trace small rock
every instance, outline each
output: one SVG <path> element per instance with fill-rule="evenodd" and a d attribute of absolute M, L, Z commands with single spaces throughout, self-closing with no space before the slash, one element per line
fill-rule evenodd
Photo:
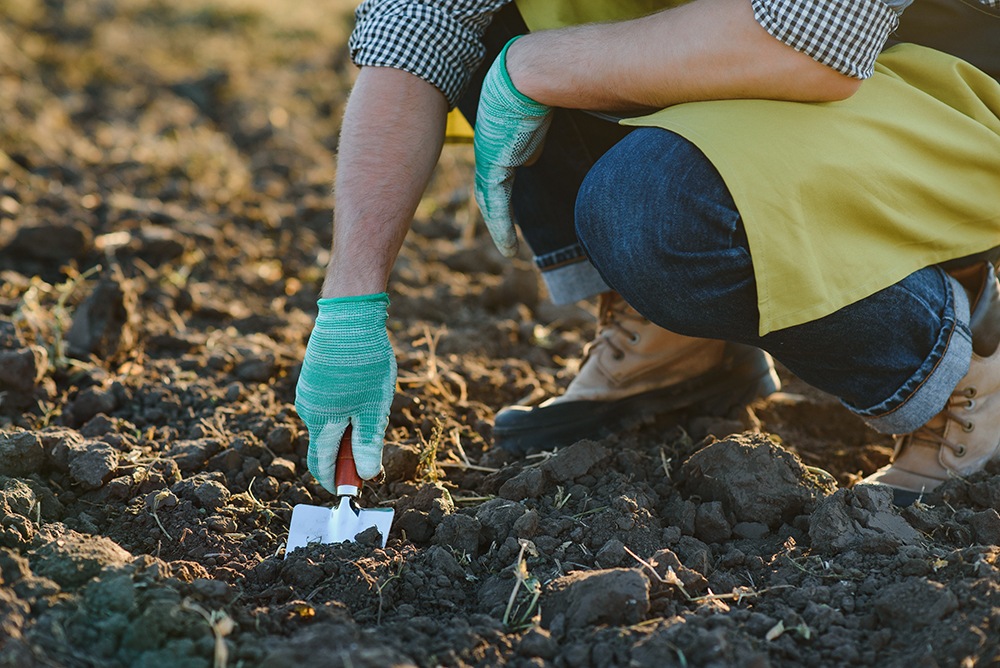
<path fill-rule="evenodd" d="M 199 504 L 204 508 L 208 510 L 214 511 L 219 509 L 226 505 L 231 495 L 227 488 L 221 483 L 214 481 L 205 481 L 195 486 L 194 494 Z"/>
<path fill-rule="evenodd" d="M 693 454 L 682 466 L 680 477 L 686 494 L 699 496 L 703 501 L 720 501 L 727 514 L 732 514 L 737 521 L 761 522 L 776 530 L 784 521 L 790 523 L 796 516 L 810 511 L 825 496 L 833 492 L 834 486 L 810 473 L 796 456 L 775 443 L 764 434 L 741 434 L 713 443 Z"/>
<path fill-rule="evenodd" d="M 231 517 L 220 515 L 214 515 L 207 518 L 205 521 L 208 528 L 214 531 L 225 534 L 236 532 L 238 527 L 236 520 Z"/>
<path fill-rule="evenodd" d="M 564 483 L 587 474 L 593 466 L 605 459 L 609 454 L 606 448 L 591 441 L 583 440 L 567 448 L 562 449 L 554 456 L 549 459 L 540 467 L 547 477 L 557 483 Z"/>
<path fill-rule="evenodd" d="M 104 487 L 105 493 L 103 499 L 108 500 L 122 501 L 129 498 L 133 481 L 132 476 L 119 476 L 107 482 Z"/>
<path fill-rule="evenodd" d="M 767 535 L 769 530 L 766 524 L 755 522 L 738 522 L 733 528 L 732 533 L 740 538 L 747 539 L 758 539 Z"/>
<path fill-rule="evenodd" d="M 693 537 L 687 536 L 683 536 L 678 542 L 675 549 L 684 565 L 689 568 L 702 574 L 708 574 L 711 567 L 711 550 L 705 543 Z"/>
<path fill-rule="evenodd" d="M 86 582 L 106 567 L 121 567 L 132 560 L 132 555 L 110 540 L 101 536 L 83 535 L 71 530 L 67 530 L 55 539 L 51 540 L 29 554 L 33 569 L 37 574 L 50 578 L 63 587 L 76 587 Z"/>
<path fill-rule="evenodd" d="M 209 459 L 206 466 L 211 470 L 219 471 L 228 474 L 232 471 L 234 475 L 241 470 L 243 463 L 243 457 L 238 451 L 233 448 L 226 448 Z"/>
<path fill-rule="evenodd" d="M 834 495 L 825 499 L 809 519 L 809 533 L 813 549 L 823 553 L 835 553 L 855 550 L 868 553 L 893 554 L 903 545 L 920 545 L 923 541 L 921 535 L 900 516 L 897 508 L 893 506 L 891 489 L 881 485 L 856 485 L 853 489 L 839 489 Z"/>
<path fill-rule="evenodd" d="M 968 495 L 971 500 L 980 505 L 989 508 L 1000 511 L 1000 477 L 994 475 L 993 477 L 980 481 L 968 486 Z"/>
<path fill-rule="evenodd" d="M 510 534 L 516 521 L 528 511 L 521 503 L 499 498 L 488 501 L 480 506 L 475 516 L 481 524 L 486 535 L 486 541 L 491 542 L 495 541 L 499 544 L 503 543 Z"/>
<path fill-rule="evenodd" d="M 543 627 L 549 628 L 557 613 L 564 613 L 567 630 L 600 624 L 615 626 L 635 624 L 644 619 L 649 610 L 649 582 L 644 574 L 634 569 L 613 569 L 571 573 L 553 580 L 546 589 L 541 606 Z"/>
<path fill-rule="evenodd" d="M 13 350 L 0 350 L 0 389 L 7 390 L 19 393 L 30 394 L 42 379 L 48 369 L 48 355 L 44 348 L 36 345 L 32 345 L 24 348 Z"/>
<path fill-rule="evenodd" d="M 355 542 L 361 545 L 373 548 L 380 548 L 383 544 L 383 537 L 377 526 L 372 525 L 354 536 L 354 542 Z"/>
<path fill-rule="evenodd" d="M 423 544 L 429 541 L 434 533 L 434 527 L 429 520 L 428 513 L 412 508 L 397 513 L 394 523 L 394 528 L 404 534 L 407 539 L 418 544 Z"/>
<path fill-rule="evenodd" d="M 242 383 L 238 382 L 233 382 L 226 386 L 224 398 L 227 404 L 232 404 L 239 400 L 244 395 L 244 387 Z"/>
<path fill-rule="evenodd" d="M 35 524 L 23 515 L 8 513 L 4 513 L 0 525 L 0 546 L 12 548 L 22 551 L 28 547 L 36 537 Z"/>
<path fill-rule="evenodd" d="M 597 553 L 596 558 L 602 567 L 613 567 L 620 566 L 628 557 L 626 552 L 624 543 L 615 538 L 613 538 L 605 543 Z"/>
<path fill-rule="evenodd" d="M 117 398 L 112 390 L 99 387 L 91 387 L 82 391 L 67 407 L 66 422 L 71 425 L 83 425 L 99 414 L 108 414 L 113 412 L 118 406 Z"/>
<path fill-rule="evenodd" d="M 37 502 L 37 496 L 28 485 L 18 479 L 2 479 L 2 490 L 0 490 L 0 509 L 6 513 L 21 515 L 26 517 L 33 516 L 32 512 Z"/>
<path fill-rule="evenodd" d="M 464 553 L 474 558 L 478 555 L 479 538 L 482 524 L 477 519 L 461 513 L 454 513 L 445 516 L 440 524 L 436 528 L 433 539 L 435 544 L 449 547 L 459 553 Z"/>
<path fill-rule="evenodd" d="M 661 540 L 664 545 L 673 546 L 678 542 L 682 535 L 681 527 L 673 526 L 668 526 L 663 529 L 661 536 Z M 693 520 L 692 522 L 692 534 L 693 532 Z"/>
<path fill-rule="evenodd" d="M 209 575 L 205 568 L 199 563 L 185 560 L 170 561 L 168 568 L 171 576 L 187 583 L 191 583 L 198 578 L 209 578 Z"/>
<path fill-rule="evenodd" d="M 1000 545 L 1000 515 L 995 509 L 992 508 L 975 514 L 970 518 L 970 524 L 973 530 L 977 542 L 983 545 Z"/>
<path fill-rule="evenodd" d="M 434 514 L 442 513 L 447 514 L 455 511 L 454 502 L 450 493 L 442 483 L 424 483 L 419 486 L 416 493 L 404 498 L 397 508 L 404 507 L 410 507 Z M 436 518 L 435 523 L 439 522 L 441 518 Z"/>
<path fill-rule="evenodd" d="M 927 626 L 941 619 L 958 608 L 957 596 L 943 584 L 920 578 L 911 578 L 905 581 L 891 585 L 874 598 L 875 609 L 881 621 L 899 630 L 908 630 L 916 626 Z"/>
<path fill-rule="evenodd" d="M 174 493 L 169 490 L 161 489 L 148 494 L 145 499 L 145 505 L 148 511 L 152 512 L 161 509 L 175 506 L 178 502 L 178 498 Z"/>
<path fill-rule="evenodd" d="M 84 446 L 71 449 L 69 457 L 69 467 L 70 475 L 85 489 L 91 490 L 99 488 L 113 477 L 119 462 L 119 453 L 113 448 L 105 443 L 98 441 L 88 441 Z"/>
<path fill-rule="evenodd" d="M 138 255 L 152 267 L 158 267 L 165 262 L 175 259 L 183 254 L 185 250 L 182 236 L 172 228 L 154 225 L 144 225 L 139 231 L 137 236 L 141 244 Z"/>
<path fill-rule="evenodd" d="M 652 556 L 651 563 L 662 576 L 669 567 L 676 572 L 683 567 L 681 562 L 676 553 L 668 549 L 660 549 Z"/>
<path fill-rule="evenodd" d="M 275 357 L 269 353 L 262 355 L 254 355 L 246 357 L 243 361 L 239 362 L 233 372 L 238 379 L 244 382 L 262 383 L 266 382 L 273 377 L 276 371 Z"/>
<path fill-rule="evenodd" d="M 540 520 L 538 513 L 534 510 L 530 510 L 517 519 L 514 523 L 512 530 L 515 536 L 522 539 L 531 539 L 537 534 Z"/>
<path fill-rule="evenodd" d="M 498 491 L 500 497 L 514 501 L 520 501 L 527 498 L 536 498 L 542 495 L 545 485 L 543 472 L 537 467 L 525 469 L 505 482 Z"/>
<path fill-rule="evenodd" d="M 44 224 L 20 227 L 14 238 L 7 247 L 6 251 L 26 255 L 36 259 L 48 261 L 63 261 L 83 257 L 89 250 L 92 243 L 93 236 L 89 228 L 81 223 L 46 223 Z"/>
<path fill-rule="evenodd" d="M 84 444 L 84 439 L 77 431 L 63 427 L 51 427 L 39 433 L 42 446 L 49 463 L 62 472 L 67 472 L 69 464 L 69 453 L 74 447 Z"/>
<path fill-rule="evenodd" d="M 731 527 L 724 513 L 722 503 L 716 501 L 701 504 L 698 508 L 695 521 L 695 537 L 707 543 L 721 543 L 729 539 L 732 533 Z"/>
<path fill-rule="evenodd" d="M 294 452 L 294 440 L 296 436 L 295 432 L 289 425 L 283 424 L 279 424 L 269 431 L 265 440 L 267 447 L 277 454 L 289 454 Z"/>
<path fill-rule="evenodd" d="M 0 432 L 0 475 L 15 476 L 25 476 L 38 471 L 44 462 L 44 452 L 41 441 L 35 433 L 27 431 L 19 431 L 17 432 Z"/>
<path fill-rule="evenodd" d="M 114 421 L 101 411 L 94 416 L 80 428 L 81 435 L 87 438 L 97 438 L 116 431 L 116 426 Z"/>
<path fill-rule="evenodd" d="M 184 472 L 193 472 L 203 468 L 208 459 L 217 453 L 221 446 L 217 440 L 208 438 L 189 441 L 178 441 L 166 455 L 176 462 L 179 469 Z"/>
<path fill-rule="evenodd" d="M 281 480 L 291 480 L 295 478 L 295 474 L 296 468 L 294 463 L 287 459 L 280 457 L 275 457 L 267 469 L 267 474 Z"/>
<path fill-rule="evenodd" d="M 123 279 L 108 277 L 100 281 L 92 292 L 76 310 L 71 327 L 66 335 L 69 355 L 83 359 L 93 353 L 103 360 L 113 359 L 120 351 L 129 350 L 133 347 L 135 337 L 132 324 L 136 317 L 135 312 L 137 297 L 130 284 Z"/>
<path fill-rule="evenodd" d="M 527 657 L 537 657 L 548 660 L 554 659 L 559 650 L 559 644 L 546 629 L 537 627 L 528 631 L 521 639 L 518 645 L 517 652 L 520 656 Z"/>
<path fill-rule="evenodd" d="M 448 551 L 439 546 L 432 546 L 426 553 L 427 562 L 454 582 L 462 582 L 465 580 L 466 572 L 458 563 L 453 555 Z"/>
<path fill-rule="evenodd" d="M 396 482 L 414 479 L 419 462 L 419 451 L 415 446 L 399 443 L 387 443 L 383 450 L 383 464 L 387 482 Z"/>

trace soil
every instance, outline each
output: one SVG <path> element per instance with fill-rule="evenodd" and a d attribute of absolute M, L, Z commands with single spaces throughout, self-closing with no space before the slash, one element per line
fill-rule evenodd
<path fill-rule="evenodd" d="M 1000 663 L 1000 469 L 993 467 L 900 511 L 880 489 L 853 484 L 886 462 L 893 444 L 854 419 L 833 400 L 784 373 L 785 391 L 728 416 L 674 414 L 631 431 L 520 460 L 490 448 L 492 415 L 506 404 L 555 392 L 567 384 L 595 321 L 585 308 L 551 306 L 525 255 L 507 262 L 494 250 L 470 200 L 470 147 L 448 146 L 391 277 L 390 331 L 398 356 L 401 381 L 387 436 L 385 483 L 366 487 L 361 505 L 396 508 L 387 546 L 369 532 L 352 543 L 316 545 L 283 554 L 292 506 L 332 501 L 305 470 L 307 435 L 293 410 L 294 388 L 329 248 L 337 123 L 354 74 L 346 51 L 351 9 L 343 0 L 275 3 L 251 0 L 4 0 L 0 6 L 0 665 L 88 667 L 469 666 L 974 666 Z"/>

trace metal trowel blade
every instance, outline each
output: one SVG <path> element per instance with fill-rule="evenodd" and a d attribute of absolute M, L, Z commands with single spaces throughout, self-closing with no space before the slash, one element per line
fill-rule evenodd
<path fill-rule="evenodd" d="M 394 515 L 394 509 L 360 509 L 347 497 L 341 497 L 337 506 L 332 508 L 301 504 L 294 506 L 289 529 L 289 534 L 286 549 L 286 556 L 298 547 L 302 547 L 312 543 L 333 543 L 347 541 L 354 541 L 356 535 L 373 526 L 377 527 L 382 537 L 382 548 L 386 546 L 389 532 Z"/>
<path fill-rule="evenodd" d="M 348 426 L 343 435 L 337 453 L 334 478 L 337 497 L 336 505 L 332 508 L 300 504 L 293 508 L 286 548 L 286 556 L 295 549 L 315 542 L 328 543 L 354 541 L 356 536 L 371 527 L 377 527 L 382 537 L 382 548 L 386 545 L 394 513 L 394 509 L 360 509 L 355 500 L 360 494 L 363 481 L 358 475 L 353 457 L 351 436 L 352 428 Z"/>

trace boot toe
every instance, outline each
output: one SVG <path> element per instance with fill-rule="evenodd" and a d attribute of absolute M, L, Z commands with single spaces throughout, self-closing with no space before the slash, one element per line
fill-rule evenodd
<path fill-rule="evenodd" d="M 724 363 L 707 373 L 678 384 L 635 394 L 615 401 L 558 401 L 532 407 L 511 406 L 496 413 L 493 432 L 494 445 L 520 456 L 570 445 L 582 439 L 600 439 L 618 430 L 635 428 L 641 424 L 653 421 L 658 415 L 696 406 L 710 414 L 723 415 L 736 406 L 748 404 L 760 396 L 767 396 L 779 387 L 769 356 L 761 351 L 743 347 L 737 354 L 728 356 Z"/>
<path fill-rule="evenodd" d="M 944 480 L 935 478 L 905 470 L 894 464 L 891 464 L 880 469 L 863 480 L 863 484 L 879 484 L 892 488 L 894 496 L 894 505 L 901 507 L 909 505 L 923 496 L 931 494 Z"/>

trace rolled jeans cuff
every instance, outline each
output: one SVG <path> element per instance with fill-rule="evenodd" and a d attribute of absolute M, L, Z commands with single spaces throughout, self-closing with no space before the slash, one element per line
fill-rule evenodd
<path fill-rule="evenodd" d="M 611 290 L 584 253 L 582 246 L 575 244 L 534 258 L 535 263 L 541 273 L 552 301 L 559 305 L 573 303 Z"/>
<path fill-rule="evenodd" d="M 866 410 L 858 410 L 846 404 L 847 408 L 864 419 L 867 424 L 879 432 L 893 434 L 903 434 L 911 432 L 924 425 L 944 408 L 955 388 L 968 371 L 972 354 L 972 337 L 970 327 L 970 306 L 965 290 L 954 278 L 947 276 L 948 293 L 947 306 L 954 312 L 954 318 L 945 318 L 938 338 L 931 352 L 917 371 L 893 396 L 878 405 Z"/>

